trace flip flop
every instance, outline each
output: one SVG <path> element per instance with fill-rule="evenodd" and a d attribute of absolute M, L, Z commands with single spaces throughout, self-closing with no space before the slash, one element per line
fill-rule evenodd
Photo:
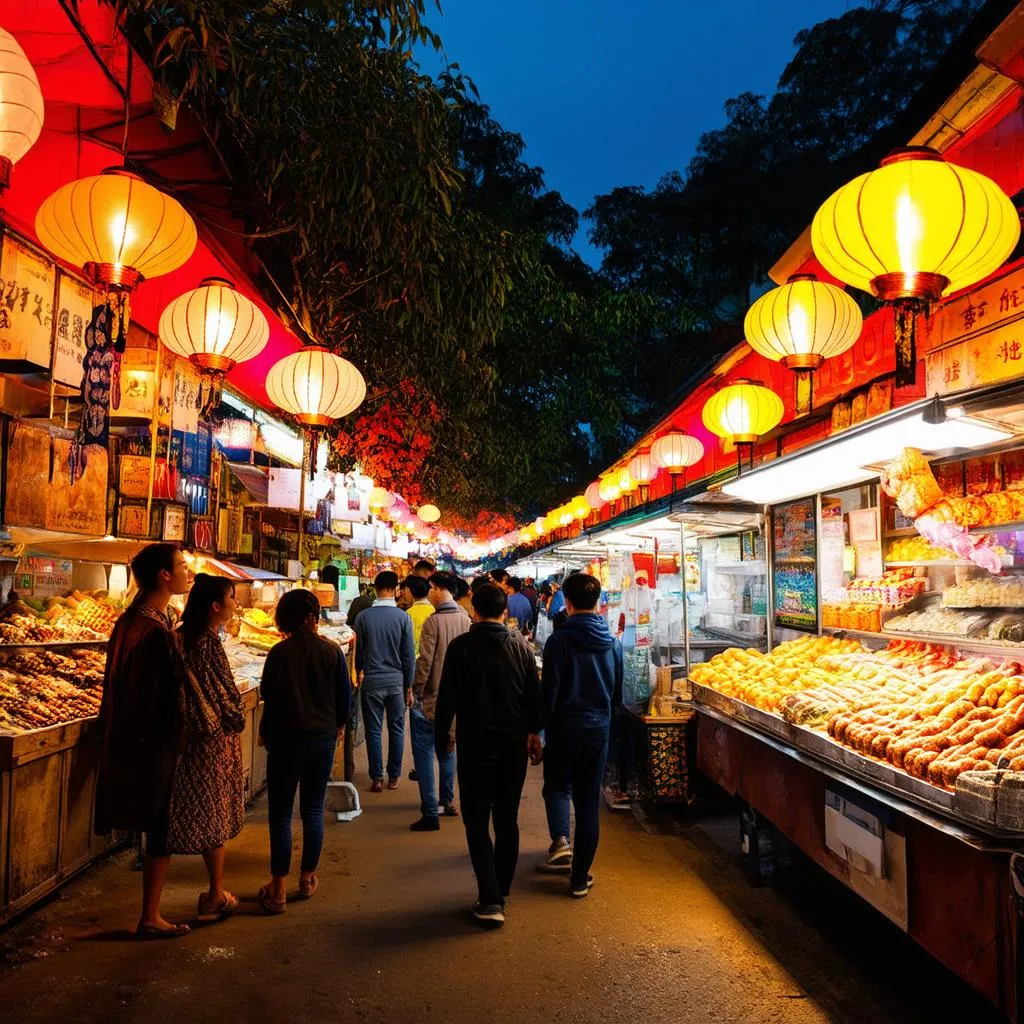
<path fill-rule="evenodd" d="M 208 893 L 201 893 L 198 900 L 197 919 L 201 922 L 215 922 L 236 914 L 239 908 L 239 899 L 233 894 L 225 890 L 223 902 L 219 906 L 211 907 L 208 902 Z"/>
<path fill-rule="evenodd" d="M 134 934 L 134 938 L 138 941 L 166 940 L 184 937 L 189 934 L 191 930 L 188 925 L 182 924 L 173 925 L 169 928 L 162 928 L 155 925 L 139 925 Z"/>
<path fill-rule="evenodd" d="M 273 892 L 271 884 L 266 884 L 257 891 L 257 898 L 264 913 L 272 915 L 279 915 L 285 913 L 286 901 L 284 900 L 278 901 L 273 898 Z"/>
<path fill-rule="evenodd" d="M 299 898 L 305 900 L 311 899 L 318 889 L 319 881 L 318 875 L 314 874 L 307 880 L 299 880 Z"/>

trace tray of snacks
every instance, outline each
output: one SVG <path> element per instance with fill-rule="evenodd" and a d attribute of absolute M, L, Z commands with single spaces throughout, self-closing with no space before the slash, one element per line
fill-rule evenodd
<path fill-rule="evenodd" d="M 976 608 L 1024 608 L 1024 578 L 1013 576 L 1008 577 L 991 575 L 966 580 L 946 588 L 942 596 L 942 605 L 947 608 L 971 609 Z"/>

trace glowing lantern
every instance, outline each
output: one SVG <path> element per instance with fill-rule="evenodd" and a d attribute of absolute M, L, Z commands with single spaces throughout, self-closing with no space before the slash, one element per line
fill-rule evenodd
<path fill-rule="evenodd" d="M 438 507 L 432 504 L 421 505 L 418 511 L 418 515 L 421 521 L 428 524 L 436 522 L 441 518 L 441 513 Z"/>
<path fill-rule="evenodd" d="M 590 514 L 592 508 L 584 495 L 578 495 L 569 504 L 569 509 L 573 517 L 578 520 L 585 520 Z"/>
<path fill-rule="evenodd" d="M 912 147 L 889 154 L 878 168 L 854 179 L 831 195 L 817 212 L 812 224 L 812 244 L 816 257 L 831 275 L 897 306 L 897 386 L 913 383 L 916 372 L 915 319 L 945 294 L 973 285 L 995 271 L 1015 249 L 1020 235 L 1020 219 L 1012 202 L 991 178 L 947 162 L 936 151 L 923 147 Z"/>
<path fill-rule="evenodd" d="M 187 359 L 198 368 L 203 376 L 211 380 L 209 406 L 218 403 L 224 377 L 236 364 L 253 358 L 265 348 L 270 336 L 270 329 L 266 317 L 255 304 L 237 291 L 231 282 L 218 278 L 207 278 L 195 289 L 184 293 L 169 304 L 162 313 L 159 324 L 159 335 L 164 344 L 175 354 Z"/>
<path fill-rule="evenodd" d="M 44 114 L 43 97 L 34 68 L 13 36 L 0 26 L 0 192 L 9 185 L 13 167 L 37 141 L 43 124 Z"/>
<path fill-rule="evenodd" d="M 193 253 L 197 240 L 196 228 L 190 216 L 175 199 L 147 183 L 136 175 L 120 169 L 110 169 L 101 174 L 72 181 L 53 192 L 40 206 L 36 214 L 35 229 L 42 244 L 58 257 L 81 268 L 93 284 L 104 285 L 111 291 L 128 291 L 145 279 L 167 274 L 183 265 Z"/>
<path fill-rule="evenodd" d="M 267 395 L 274 404 L 293 415 L 305 426 L 322 427 L 352 412 L 362 403 L 366 393 L 365 380 L 352 363 L 332 353 L 324 346 L 308 346 L 276 362 L 269 372 L 266 382 Z"/>
<path fill-rule="evenodd" d="M 628 495 L 633 493 L 639 488 L 639 483 L 632 475 L 628 466 L 618 471 L 617 481 L 621 494 Z"/>
<path fill-rule="evenodd" d="M 759 437 L 771 430 L 781 421 L 784 411 L 783 403 L 777 394 L 756 381 L 740 379 L 718 391 L 708 399 L 703 408 L 702 418 L 707 429 L 733 443 L 739 449 L 747 447 L 751 460 L 753 445 Z"/>
<path fill-rule="evenodd" d="M 525 527 L 519 531 L 519 538 L 522 544 L 529 544 L 534 538 L 534 533 L 532 527 Z"/>
<path fill-rule="evenodd" d="M 651 449 L 651 457 L 657 464 L 670 473 L 674 492 L 676 488 L 678 476 L 691 466 L 699 462 L 704 457 L 704 446 L 699 440 L 681 432 L 671 432 L 655 440 Z"/>
<path fill-rule="evenodd" d="M 759 297 L 748 310 L 744 323 L 746 340 L 755 351 L 769 359 L 779 362 L 797 375 L 797 414 L 810 411 L 812 374 L 825 360 L 848 350 L 859 338 L 863 325 L 863 317 L 854 299 L 837 286 L 817 280 L 813 275 L 799 274 L 791 277 L 786 284 Z"/>
<path fill-rule="evenodd" d="M 650 483 L 657 477 L 660 468 L 652 458 L 649 450 L 638 454 L 631 459 L 628 465 L 628 471 L 632 480 L 640 487 L 641 501 L 646 502 Z"/>
<path fill-rule="evenodd" d="M 584 497 L 592 510 L 597 510 L 607 503 L 601 492 L 601 481 L 594 481 L 586 488 Z"/>
<path fill-rule="evenodd" d="M 618 474 L 613 473 L 603 478 L 599 483 L 600 496 L 605 502 L 613 505 L 618 500 L 622 493 L 618 480 Z"/>
<path fill-rule="evenodd" d="M 555 511 L 558 517 L 559 526 L 565 527 L 569 525 L 573 522 L 574 518 L 573 512 L 568 504 L 561 506 Z"/>
<path fill-rule="evenodd" d="M 546 526 L 546 521 L 544 517 L 538 517 L 533 524 L 533 528 L 539 538 L 540 537 L 544 536 L 547 531 Z"/>
<path fill-rule="evenodd" d="M 394 495 L 386 489 L 375 485 L 370 492 L 368 503 L 370 509 L 382 512 L 390 508 L 394 505 L 396 500 Z"/>

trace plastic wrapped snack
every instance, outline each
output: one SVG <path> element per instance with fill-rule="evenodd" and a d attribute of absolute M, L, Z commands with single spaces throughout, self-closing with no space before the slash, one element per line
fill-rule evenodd
<path fill-rule="evenodd" d="M 902 513 L 910 518 L 915 519 L 936 504 L 942 499 L 942 493 L 927 461 L 918 449 L 908 447 L 903 449 L 899 456 L 886 466 L 881 477 L 882 486 L 886 494 L 893 498 Z"/>

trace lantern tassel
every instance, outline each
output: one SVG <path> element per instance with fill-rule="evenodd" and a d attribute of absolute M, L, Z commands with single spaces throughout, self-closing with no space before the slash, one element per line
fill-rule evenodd
<path fill-rule="evenodd" d="M 895 304 L 895 332 L 894 336 L 896 361 L 895 387 L 914 386 L 917 376 L 916 328 L 919 315 L 928 316 L 931 304 L 925 299 L 904 299 Z"/>
<path fill-rule="evenodd" d="M 795 412 L 795 417 L 802 417 L 807 415 L 812 411 L 813 401 L 813 371 L 798 371 L 795 375 L 795 389 L 796 393 Z"/>

